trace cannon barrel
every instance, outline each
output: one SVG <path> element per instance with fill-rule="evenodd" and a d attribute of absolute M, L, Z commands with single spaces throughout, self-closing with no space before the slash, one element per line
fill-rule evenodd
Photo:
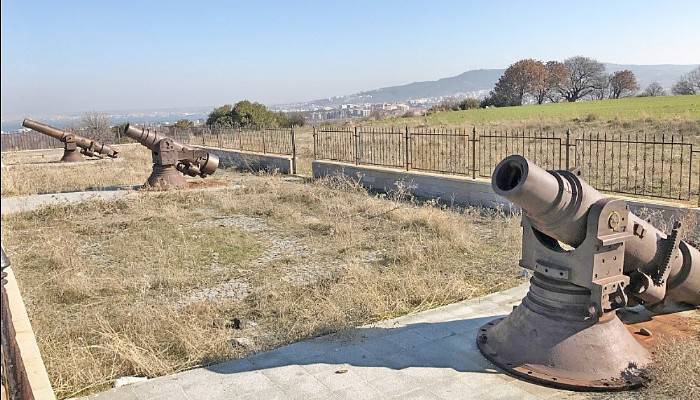
<path fill-rule="evenodd" d="M 495 192 L 520 207 L 536 230 L 554 239 L 574 247 L 582 243 L 586 235 L 588 211 L 591 206 L 605 196 L 590 186 L 580 177 L 580 173 L 573 171 L 546 171 L 520 155 L 511 155 L 502 160 L 496 167 L 492 176 L 492 187 Z M 651 224 L 630 212 L 626 229 L 634 233 L 633 237 L 626 242 L 623 268 L 624 274 L 634 274 L 638 271 L 649 271 L 664 262 L 664 258 L 671 257 L 667 262 L 668 276 L 665 292 L 660 297 L 667 296 L 672 300 L 696 305 L 700 304 L 700 252 L 695 248 L 684 241 L 678 241 L 674 248 L 666 249 L 670 238 Z M 643 291 L 641 287 L 631 287 L 630 290 Z M 638 278 L 636 285 L 642 285 Z"/>
<path fill-rule="evenodd" d="M 24 119 L 22 125 L 27 128 L 34 130 L 52 137 L 60 141 L 64 141 L 68 133 L 64 131 L 50 126 L 30 119 Z"/>
<path fill-rule="evenodd" d="M 186 161 L 186 165 L 182 164 L 178 167 L 183 173 L 191 176 L 195 176 L 199 175 L 203 177 L 213 174 L 218 167 L 219 161 L 217 156 L 201 149 L 182 144 L 166 136 L 159 134 L 153 130 L 133 126 L 127 123 L 124 128 L 124 134 L 140 143 L 154 152 L 160 151 L 160 142 L 165 139 L 169 140 L 170 150 L 187 156 L 181 156 L 181 161 Z"/>
<path fill-rule="evenodd" d="M 29 119 L 25 119 L 23 122 L 23 126 L 52 137 L 60 141 L 65 142 L 69 136 L 72 134 L 76 145 L 86 151 L 86 154 L 93 153 L 107 156 L 113 158 L 117 157 L 118 152 L 108 145 L 92 140 L 79 135 L 64 131 L 42 123 Z"/>
<path fill-rule="evenodd" d="M 160 141 L 167 137 L 159 134 L 153 130 L 133 126 L 127 123 L 124 129 L 123 133 L 127 136 L 133 139 L 153 151 L 157 149 Z M 191 149 L 190 147 L 181 144 L 173 140 L 173 144 L 176 148 L 176 150 Z"/>

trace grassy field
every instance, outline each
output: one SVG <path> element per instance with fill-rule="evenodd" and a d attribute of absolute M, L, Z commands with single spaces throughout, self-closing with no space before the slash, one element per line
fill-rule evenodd
<path fill-rule="evenodd" d="M 130 186 L 142 184 L 151 173 L 151 152 L 141 145 L 131 144 L 114 146 L 120 151 L 119 158 L 115 159 L 92 160 L 77 163 L 73 165 L 59 162 L 64 149 L 38 150 L 2 153 L 2 167 L 1 190 L 2 196 L 13 196 L 43 193 L 52 193 L 114 187 L 119 186 Z"/>
<path fill-rule="evenodd" d="M 634 97 L 612 100 L 586 101 L 571 103 L 562 103 L 468 110 L 460 111 L 440 112 L 422 117 L 404 118 L 395 118 L 382 121 L 382 123 L 404 125 L 453 126 L 494 124 L 505 123 L 557 123 L 577 121 L 591 122 L 598 121 L 636 121 L 640 120 L 657 121 L 671 121 L 675 120 L 700 121 L 700 95 L 692 96 Z"/>
<path fill-rule="evenodd" d="M 36 212 L 5 216 L 2 220 L 4 245 L 12 262 L 53 385 L 61 398 L 108 388 L 114 378 L 126 375 L 158 376 L 228 358 L 234 358 L 294 341 L 470 298 L 513 286 L 522 280 L 517 266 L 520 232 L 517 218 L 477 209 L 453 210 L 407 202 L 401 190 L 387 198 L 374 197 L 347 181 L 289 182 L 274 176 L 243 175 L 231 178 L 235 185 L 218 189 L 141 193 L 138 197 L 114 202 L 91 202 L 78 206 L 52 206 Z"/>

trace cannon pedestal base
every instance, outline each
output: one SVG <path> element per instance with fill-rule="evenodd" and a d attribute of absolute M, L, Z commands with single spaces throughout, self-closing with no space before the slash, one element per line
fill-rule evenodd
<path fill-rule="evenodd" d="M 174 165 L 165 165 L 153 164 L 153 168 L 152 172 L 144 186 L 148 187 L 163 188 L 165 189 L 183 187 L 186 185 L 186 180 L 182 174 L 178 171 Z"/>
<path fill-rule="evenodd" d="M 586 300 L 590 295 L 588 289 L 546 278 L 536 273 L 531 280 L 530 290 L 521 304 L 509 316 L 492 321 L 481 327 L 477 336 L 477 345 L 483 355 L 506 372 L 520 378 L 553 387 L 582 391 L 610 391 L 630 389 L 641 385 L 640 369 L 650 363 L 650 353 L 634 339 L 614 312 L 605 313 L 600 319 L 588 316 L 586 310 Z"/>
<path fill-rule="evenodd" d="M 75 162 L 82 161 L 84 160 L 82 155 L 77 149 L 69 150 L 70 149 L 65 149 L 62 158 L 59 160 L 62 162 Z"/>

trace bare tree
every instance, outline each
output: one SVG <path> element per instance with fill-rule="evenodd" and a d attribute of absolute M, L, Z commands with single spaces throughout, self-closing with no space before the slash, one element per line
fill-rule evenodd
<path fill-rule="evenodd" d="M 633 94 L 639 90 L 639 86 L 637 83 L 636 78 L 633 72 L 629 70 L 624 70 L 620 71 L 616 71 L 609 79 L 610 89 L 610 98 L 617 99 L 623 96 Z"/>
<path fill-rule="evenodd" d="M 672 93 L 676 95 L 692 95 L 700 93 L 700 67 L 696 68 L 687 74 L 683 75 L 676 84 L 672 87 Z"/>
<path fill-rule="evenodd" d="M 588 96 L 592 99 L 596 100 L 600 100 L 604 99 L 610 95 L 611 91 L 611 76 L 607 74 L 601 74 L 593 83 L 593 88 Z"/>
<path fill-rule="evenodd" d="M 564 98 L 570 102 L 574 102 L 591 94 L 600 83 L 600 80 L 605 71 L 604 65 L 596 60 L 588 57 L 577 56 L 565 60 L 564 63 L 568 71 L 568 76 L 565 82 L 559 85 L 557 89 Z"/>
<path fill-rule="evenodd" d="M 667 94 L 666 93 L 662 86 L 657 82 L 651 82 L 653 83 L 649 84 L 642 94 L 645 96 L 653 97 L 660 96 L 664 96 Z"/>
<path fill-rule="evenodd" d="M 692 95 L 696 94 L 696 91 L 692 84 L 684 76 L 672 87 L 672 93 L 675 95 Z"/>
<path fill-rule="evenodd" d="M 103 142 L 109 142 L 112 138 L 112 133 L 110 129 L 110 119 L 106 114 L 97 112 L 85 112 L 81 119 L 81 135 L 88 137 L 88 138 Z"/>
<path fill-rule="evenodd" d="M 700 66 L 699 66 L 686 75 L 686 78 L 690 84 L 694 89 L 696 93 L 700 93 Z"/>

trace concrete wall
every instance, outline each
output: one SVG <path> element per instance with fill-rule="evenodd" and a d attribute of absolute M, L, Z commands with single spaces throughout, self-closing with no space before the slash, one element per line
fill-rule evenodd
<path fill-rule="evenodd" d="M 406 186 L 416 197 L 424 199 L 437 199 L 448 204 L 479 206 L 516 211 L 518 207 L 497 195 L 493 191 L 489 180 L 481 179 L 476 180 L 459 176 L 400 170 L 374 166 L 356 165 L 324 160 L 314 160 L 312 164 L 312 173 L 315 178 L 336 175 L 343 175 L 357 179 L 366 188 L 383 192 L 395 190 L 399 184 Z M 673 219 L 683 219 L 690 215 L 700 221 L 700 209 L 673 203 L 628 198 L 619 196 L 614 196 L 625 199 L 633 212 L 640 213 L 646 216 L 650 212 L 657 213 L 656 217 L 668 220 Z"/>
<path fill-rule="evenodd" d="M 9 386 L 8 390 L 12 395 L 22 399 L 51 400 L 55 398 L 45 366 L 38 347 L 34 333 L 17 285 L 12 269 L 8 267 L 4 272 L 8 272 L 6 278 L 7 282 L 2 288 L 2 318 L 1 325 L 3 337 L 3 366 L 12 365 L 8 370 Z"/>
<path fill-rule="evenodd" d="M 220 167 L 229 168 L 233 168 L 246 171 L 260 171 L 277 172 L 285 174 L 292 174 L 296 172 L 293 157 L 285 155 L 266 154 L 229 149 L 205 146 L 195 146 L 206 150 L 218 156 L 220 161 Z"/>

